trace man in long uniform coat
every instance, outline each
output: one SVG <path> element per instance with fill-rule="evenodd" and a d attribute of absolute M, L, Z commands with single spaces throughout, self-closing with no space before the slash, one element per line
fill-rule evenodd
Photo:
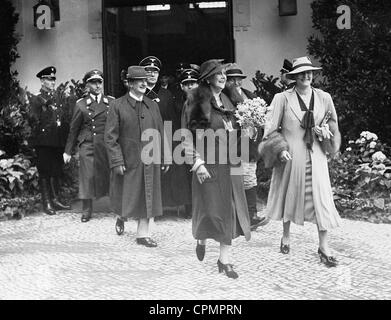
<path fill-rule="evenodd" d="M 70 206 L 62 204 L 58 198 L 59 186 L 59 179 L 63 174 L 63 152 L 69 127 L 67 116 L 69 106 L 62 103 L 54 91 L 56 76 L 56 69 L 53 65 L 38 72 L 36 76 L 41 80 L 41 86 L 40 94 L 31 98 L 31 115 L 32 137 L 30 142 L 36 152 L 37 156 L 36 163 L 39 176 L 39 182 L 43 211 L 47 214 L 52 215 L 56 214 L 56 210 L 69 210 Z"/>
<path fill-rule="evenodd" d="M 159 73 L 162 66 L 161 62 L 157 57 L 149 56 L 140 61 L 139 65 L 144 67 L 148 74 L 146 96 L 152 100 L 157 102 L 159 107 L 160 113 L 163 120 L 166 124 L 171 122 L 172 126 L 172 135 L 177 130 L 181 128 L 181 115 L 175 108 L 173 96 L 169 90 L 162 88 L 158 81 Z M 161 179 L 162 187 L 162 199 L 163 207 L 176 207 L 178 208 L 184 204 L 187 216 L 191 216 L 191 190 L 189 186 L 183 183 L 187 178 L 187 169 L 184 163 L 180 165 L 173 163 L 170 171 L 162 175 Z M 173 151 L 180 142 L 171 140 L 172 146 L 171 150 Z M 170 136 L 169 131 L 166 136 Z"/>
<path fill-rule="evenodd" d="M 114 211 L 119 216 L 116 223 L 117 233 L 122 234 L 125 222 L 129 216 L 138 220 L 136 242 L 147 247 L 156 247 L 157 243 L 149 235 L 149 224 L 151 219 L 162 214 L 160 170 L 167 171 L 169 167 L 161 164 L 161 159 L 156 162 L 147 163 L 141 154 L 145 146 L 150 143 L 141 138 L 152 129 L 159 133 L 161 138 L 159 142 L 154 144 L 153 153 L 157 152 L 159 157 L 162 152 L 160 141 L 164 141 L 164 132 L 162 120 L 157 103 L 144 96 L 147 86 L 147 74 L 144 68 L 140 66 L 130 66 L 127 73 L 129 92 L 125 95 L 111 102 L 105 130 L 105 141 L 109 156 L 110 166 L 112 170 L 111 199 Z"/>
<path fill-rule="evenodd" d="M 83 77 L 89 92 L 89 94 L 77 101 L 71 123 L 70 130 L 64 154 L 64 161 L 69 162 L 73 151 L 76 145 L 78 146 L 80 163 L 79 170 L 79 197 L 83 202 L 83 213 L 81 219 L 82 222 L 87 222 L 91 219 L 92 213 L 92 198 L 98 198 L 109 195 L 110 171 L 106 147 L 104 143 L 104 131 L 110 102 L 115 98 L 108 96 L 102 94 L 103 82 L 103 75 L 101 71 L 97 70 L 91 70 Z"/>

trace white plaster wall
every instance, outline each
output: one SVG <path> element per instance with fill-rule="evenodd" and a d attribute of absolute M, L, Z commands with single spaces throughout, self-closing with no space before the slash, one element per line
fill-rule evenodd
<path fill-rule="evenodd" d="M 14 3 L 20 15 L 19 24 L 16 31 L 22 34 L 21 40 L 18 45 L 18 51 L 20 55 L 13 68 L 17 70 L 19 74 L 18 78 L 22 87 L 27 86 L 27 89 L 33 93 L 38 93 L 40 86 L 40 80 L 35 76 L 37 72 L 47 66 L 54 65 L 57 69 L 57 85 L 73 78 L 77 80 L 81 79 L 86 72 L 94 68 L 103 69 L 103 58 L 101 33 L 95 34 L 89 32 L 96 31 L 91 29 L 91 15 L 88 14 L 88 8 L 94 9 L 95 15 L 92 15 L 93 18 L 99 17 L 101 9 L 101 0 L 60 0 L 60 21 L 56 22 L 55 28 L 48 30 L 39 30 L 33 26 L 33 6 L 38 2 L 35 0 L 14 0 Z"/>
<path fill-rule="evenodd" d="M 235 49 L 236 61 L 248 76 L 244 82 L 244 86 L 252 90 L 255 88 L 251 80 L 255 75 L 255 71 L 258 70 L 269 75 L 273 75 L 279 77 L 279 71 L 282 66 L 284 58 L 291 59 L 301 56 L 308 55 L 306 48 L 308 44 L 307 38 L 315 32 L 312 28 L 312 22 L 311 17 L 312 11 L 310 5 L 313 0 L 297 0 L 297 8 L 298 14 L 294 16 L 290 16 L 280 17 L 278 11 L 278 0 L 250 0 L 251 16 L 251 24 L 246 31 L 234 29 Z M 233 11 L 235 8 L 238 0 L 233 0 Z"/>

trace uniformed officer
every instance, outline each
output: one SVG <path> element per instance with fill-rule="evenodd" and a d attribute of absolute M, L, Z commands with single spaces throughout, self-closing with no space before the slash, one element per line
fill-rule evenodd
<path fill-rule="evenodd" d="M 92 200 L 105 196 L 109 194 L 110 174 L 110 170 L 106 148 L 104 141 L 104 131 L 109 107 L 109 103 L 115 98 L 103 94 L 103 75 L 101 71 L 95 69 L 86 73 L 83 80 L 88 88 L 89 94 L 77 101 L 71 123 L 70 130 L 65 149 L 64 155 L 64 161 L 69 163 L 76 144 L 78 147 L 80 164 L 79 169 L 79 197 L 83 203 L 83 213 L 81 219 L 82 222 L 87 222 L 91 219 L 92 213 Z"/>
<path fill-rule="evenodd" d="M 181 128 L 181 114 L 177 112 L 173 96 L 169 90 L 162 88 L 158 81 L 159 73 L 163 63 L 155 56 L 149 56 L 140 61 L 139 65 L 144 67 L 147 72 L 147 85 L 146 96 L 152 100 L 157 102 L 158 104 L 161 116 L 164 122 L 172 124 L 172 133 Z M 180 212 L 180 206 L 191 204 L 191 190 L 184 185 L 183 184 L 184 179 L 186 179 L 186 169 L 185 165 L 178 165 L 173 162 L 171 169 L 161 177 L 162 189 L 162 199 L 163 207 L 176 207 L 177 211 Z M 172 150 L 181 142 L 177 141 L 172 141 Z"/>
<path fill-rule="evenodd" d="M 176 107 L 177 111 L 181 114 L 181 127 L 185 128 L 186 124 L 189 118 L 189 111 L 185 103 L 188 96 L 191 91 L 192 90 L 198 87 L 198 82 L 199 72 L 193 69 L 185 69 L 182 73 L 179 79 L 180 83 L 181 92 L 178 96 L 175 101 L 176 103 Z"/>
<path fill-rule="evenodd" d="M 56 214 L 56 210 L 69 210 L 70 206 L 65 205 L 61 203 L 58 197 L 59 187 L 59 179 L 63 174 L 63 158 L 62 156 L 69 127 L 67 120 L 69 109 L 69 105 L 64 105 L 59 96 L 55 92 L 56 69 L 53 65 L 40 71 L 35 75 L 41 80 L 41 89 L 39 95 L 31 97 L 31 118 L 32 134 L 31 143 L 35 150 L 37 157 L 36 161 L 39 178 L 39 184 L 44 213 L 51 215 Z"/>

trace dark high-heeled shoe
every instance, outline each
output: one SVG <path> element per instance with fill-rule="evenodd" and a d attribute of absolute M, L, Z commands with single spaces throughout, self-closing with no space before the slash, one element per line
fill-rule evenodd
<path fill-rule="evenodd" d="M 199 261 L 203 261 L 204 257 L 205 257 L 206 245 L 203 245 L 198 242 L 197 243 L 196 250 L 196 254 Z"/>
<path fill-rule="evenodd" d="M 117 218 L 116 224 L 115 225 L 115 229 L 118 235 L 122 235 L 124 231 L 124 220 L 120 219 L 122 218 Z"/>
<path fill-rule="evenodd" d="M 320 258 L 320 261 L 326 265 L 328 267 L 335 267 L 338 265 L 338 261 L 335 257 L 331 256 L 327 256 L 319 247 L 318 250 L 318 254 Z"/>
<path fill-rule="evenodd" d="M 288 254 L 290 251 L 290 245 L 288 244 L 283 244 L 283 243 L 282 239 L 283 240 L 281 237 L 280 252 L 284 254 Z"/>
<path fill-rule="evenodd" d="M 233 270 L 233 265 L 231 264 L 224 264 L 219 261 L 221 260 L 218 260 L 217 263 L 219 273 L 221 273 L 224 271 L 227 276 L 227 277 L 235 279 L 239 277 L 237 273 Z"/>

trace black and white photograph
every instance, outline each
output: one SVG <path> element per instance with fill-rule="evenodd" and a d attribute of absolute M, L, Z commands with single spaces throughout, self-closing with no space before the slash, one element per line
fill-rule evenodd
<path fill-rule="evenodd" d="M 391 2 L 387 0 L 230 0 L 222 1 L 152 0 L 2 0 L 0 4 L 0 300 L 115 300 L 140 301 L 142 318 L 188 318 L 225 317 L 243 319 L 249 309 L 246 303 L 282 300 L 391 300 Z"/>

